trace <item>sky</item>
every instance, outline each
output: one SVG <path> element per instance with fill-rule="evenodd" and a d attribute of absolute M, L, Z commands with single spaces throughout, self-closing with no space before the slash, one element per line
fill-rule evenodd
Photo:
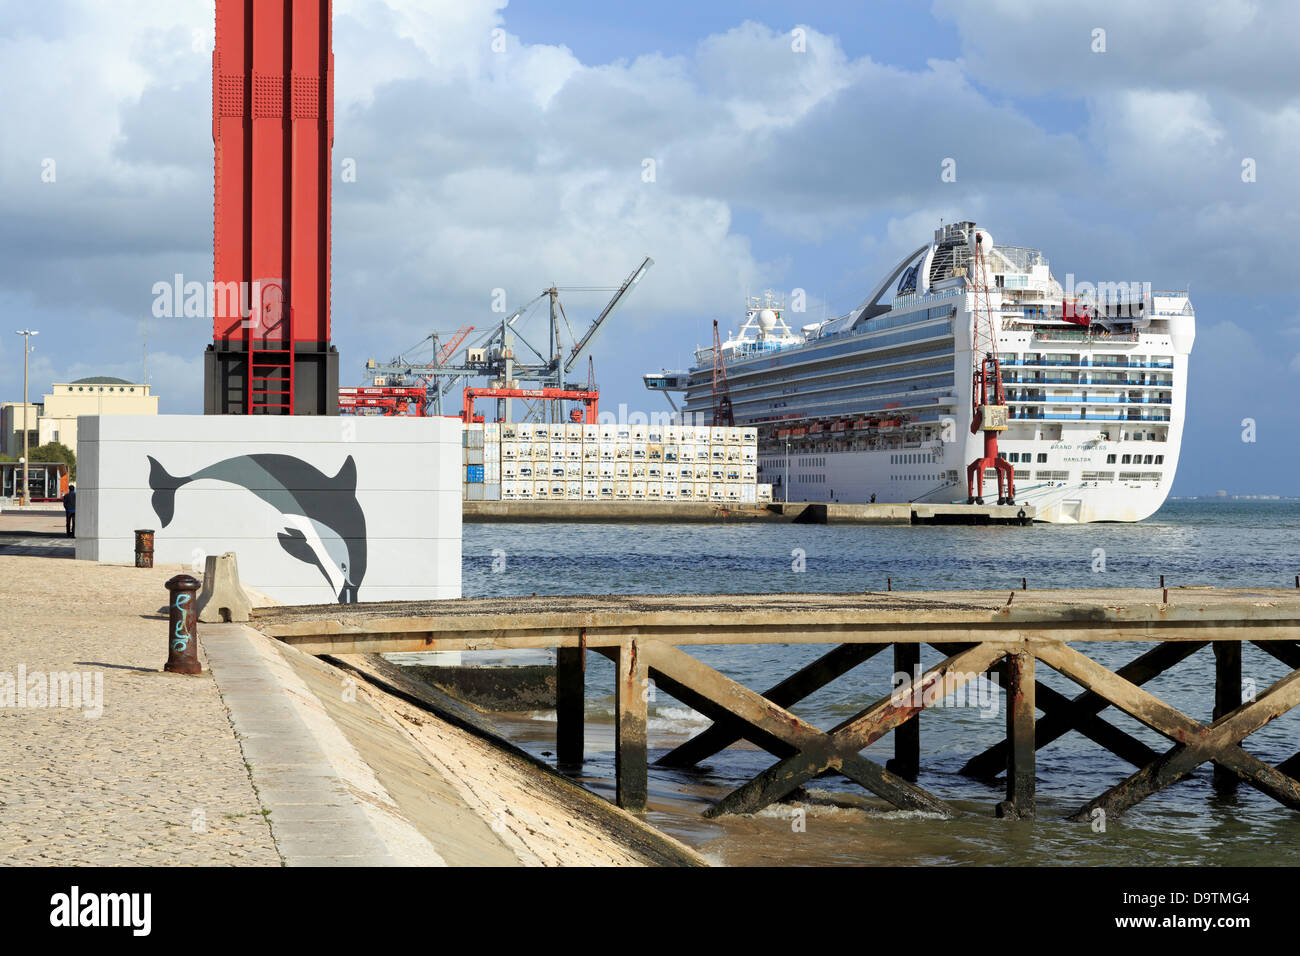
<path fill-rule="evenodd" d="M 1300 3 L 1239 0 L 1036 0 L 835 3 L 743 2 L 616 4 L 559 0 L 335 0 L 335 111 L 332 309 L 343 382 L 361 384 L 365 359 L 396 357 L 433 333 L 491 324 L 497 288 L 512 311 L 547 286 L 617 286 L 646 254 L 657 263 L 593 345 L 603 409 L 662 410 L 663 398 L 643 391 L 642 373 L 685 366 L 712 326 L 736 327 L 747 292 L 805 290 L 810 321 L 852 309 L 900 256 L 927 241 L 939 220 L 977 219 L 998 242 L 1042 248 L 1059 279 L 1151 282 L 1156 289 L 1189 288 L 1198 317 L 1183 452 L 1173 493 L 1300 493 L 1300 307 L 1293 289 L 1300 227 Z M 212 278 L 212 142 L 210 125 L 213 0 L 0 3 L 0 306 L 13 329 L 39 329 L 31 362 L 33 396 L 57 382 L 102 373 L 137 380 L 146 373 L 166 413 L 202 412 L 202 353 L 212 337 L 208 319 L 152 317 L 155 282 Z M 0 335 L 0 398 L 21 399 L 22 339 Z M 579 336 L 608 293 L 570 293 L 563 302 Z M 955 162 L 956 181 L 941 179 L 945 159 Z"/>

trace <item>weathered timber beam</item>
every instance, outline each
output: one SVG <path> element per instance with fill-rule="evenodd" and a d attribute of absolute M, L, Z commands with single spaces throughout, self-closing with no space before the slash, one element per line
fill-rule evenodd
<path fill-rule="evenodd" d="M 919 774 L 920 750 L 920 714 L 899 725 L 894 731 L 894 758 L 886 763 L 886 770 L 914 782 Z M 920 665 L 920 644 L 895 643 L 894 648 L 894 674 L 916 675 Z"/>
<path fill-rule="evenodd" d="M 670 681 L 726 709 L 736 718 L 779 740 L 796 751 L 766 772 L 771 784 L 751 782 L 740 789 L 746 792 L 743 800 L 733 793 L 705 812 L 708 817 L 726 813 L 753 812 L 780 798 L 835 764 L 843 772 L 841 754 L 828 761 L 819 756 L 831 751 L 828 735 L 755 691 L 727 677 L 671 645 L 653 643 L 646 646 L 650 667 L 663 680 Z M 877 768 L 868 768 L 866 758 L 851 761 L 852 778 L 894 805 L 906 809 L 924 809 L 949 815 L 956 813 L 950 807 L 920 788 Z M 798 760 L 801 753 L 816 759 Z"/>
<path fill-rule="evenodd" d="M 1088 690 L 1072 699 L 1058 710 L 1053 706 L 1062 695 L 1040 683 L 1038 689 L 1044 716 L 1038 723 L 1036 733 L 1036 747 L 1040 749 L 1075 729 L 1140 767 L 1154 759 L 1156 753 L 1129 735 L 1123 735 L 1136 746 L 1122 754 L 1111 745 L 1116 739 L 1107 736 L 1105 742 L 1086 732 L 1084 726 L 1105 736 L 1110 725 L 1100 720 L 1091 720 L 1111 705 L 1103 696 Z M 1169 642 L 1153 648 L 1122 667 L 1115 673 L 1138 687 L 1184 660 L 1203 647 L 1204 643 Z M 1005 739 L 970 759 L 960 772 L 966 775 L 987 780 L 995 777 L 1006 768 L 1007 744 Z"/>
<path fill-rule="evenodd" d="M 1175 747 L 1083 807 L 1072 818 L 1087 821 L 1097 808 L 1109 813 L 1122 812 L 1189 773 L 1192 769 L 1209 760 L 1235 773 L 1242 779 L 1289 807 L 1300 809 L 1300 782 L 1244 751 L 1238 742 L 1300 703 L 1300 670 L 1295 670 L 1276 682 L 1255 700 L 1234 709 L 1206 727 L 1163 705 L 1169 711 L 1194 725 L 1180 730 Z M 1125 695 L 1121 688 L 1120 694 L 1111 698 L 1118 707 L 1129 708 L 1116 697 Z"/>
<path fill-rule="evenodd" d="M 619 648 L 616 666 L 616 744 L 615 759 L 617 804 L 624 809 L 637 814 L 645 811 L 648 795 L 647 741 L 646 734 L 648 691 L 648 664 L 642 642 L 630 641 Z"/>
<path fill-rule="evenodd" d="M 1293 669 L 1300 669 L 1300 645 L 1292 641 L 1253 641 L 1254 645 Z"/>
<path fill-rule="evenodd" d="M 1216 721 L 1242 705 L 1242 644 L 1238 642 L 1213 642 L 1215 664 L 1215 702 L 1211 718 Z M 1238 775 L 1216 762 L 1213 771 L 1213 786 L 1220 795 L 1229 795 L 1237 791 Z"/>
<path fill-rule="evenodd" d="M 783 707 L 788 708 L 882 651 L 885 645 L 855 644 L 838 646 L 783 680 L 762 692 L 762 696 Z M 745 737 L 747 724 L 727 716 L 716 720 L 715 724 L 671 751 L 655 762 L 660 765 L 678 767 L 694 766 Z"/>
<path fill-rule="evenodd" d="M 583 763 L 585 740 L 585 655 L 583 648 L 560 648 L 556 652 L 557 765 L 567 767 L 579 767 Z"/>
<path fill-rule="evenodd" d="M 837 750 L 846 754 L 860 751 L 934 702 L 941 700 L 984 673 L 996 661 L 1007 654 L 1009 645 L 988 643 L 977 645 L 948 658 L 907 684 L 834 727 L 829 733 L 835 738 Z"/>
<path fill-rule="evenodd" d="M 1036 791 L 1035 698 L 1034 655 L 1027 650 L 1023 649 L 1007 656 L 1005 666 L 1007 685 L 1006 730 L 1009 743 L 1007 770 L 1007 800 L 998 806 L 998 816 L 1011 819 L 1032 818 L 1035 814 Z"/>

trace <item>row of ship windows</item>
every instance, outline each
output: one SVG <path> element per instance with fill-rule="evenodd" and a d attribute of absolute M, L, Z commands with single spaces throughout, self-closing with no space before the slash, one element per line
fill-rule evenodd
<path fill-rule="evenodd" d="M 1123 464 L 1153 464 L 1160 465 L 1164 463 L 1164 456 L 1160 454 L 1122 454 L 1118 463 Z M 1013 463 L 1036 461 L 1038 463 L 1046 463 L 1048 459 L 1048 453 L 1038 453 L 1035 459 L 1031 453 L 1007 452 L 1009 453 L 999 453 L 999 457 Z M 1117 464 L 1117 454 L 1108 454 L 1106 464 Z"/>
<path fill-rule="evenodd" d="M 937 463 L 937 456 L 932 453 L 907 453 L 890 455 L 890 464 L 914 464 L 925 463 L 930 464 Z"/>

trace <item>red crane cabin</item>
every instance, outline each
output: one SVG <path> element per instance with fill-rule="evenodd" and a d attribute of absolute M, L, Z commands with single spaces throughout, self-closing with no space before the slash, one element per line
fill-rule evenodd
<path fill-rule="evenodd" d="M 205 414 L 338 414 L 338 353 L 331 344 L 330 307 L 331 153 L 333 138 L 332 0 L 216 0 L 212 125 L 214 144 L 214 290 L 213 342 L 205 354 Z"/>

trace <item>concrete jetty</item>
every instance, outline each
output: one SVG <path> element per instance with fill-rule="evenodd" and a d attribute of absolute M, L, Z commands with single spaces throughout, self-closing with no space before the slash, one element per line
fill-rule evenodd
<path fill-rule="evenodd" d="M 1032 525 L 1036 510 L 1030 505 L 989 505 L 894 503 L 787 502 L 749 505 L 720 502 L 608 501 L 510 501 L 463 501 L 463 521 L 473 523 L 779 523 L 856 525 L 979 524 Z"/>

